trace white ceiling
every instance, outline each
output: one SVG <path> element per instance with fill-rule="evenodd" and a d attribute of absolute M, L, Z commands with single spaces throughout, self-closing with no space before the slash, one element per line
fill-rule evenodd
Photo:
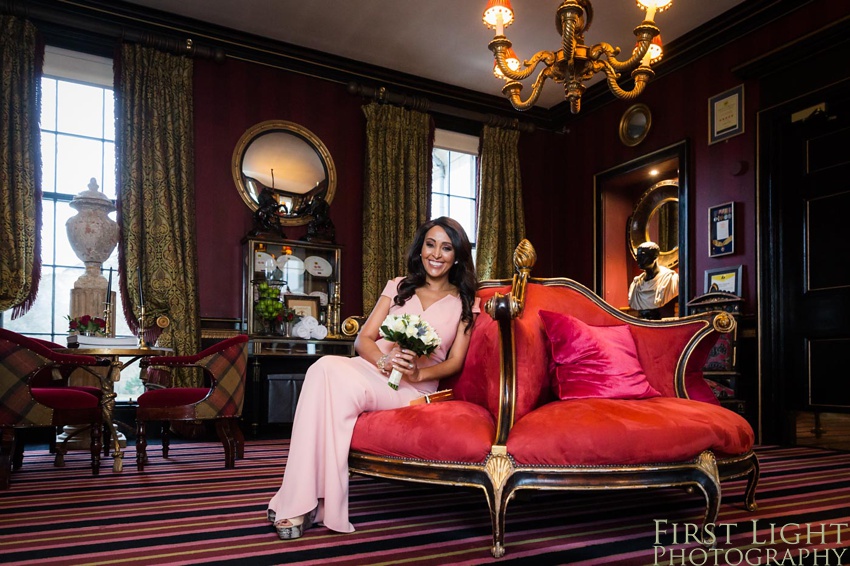
<path fill-rule="evenodd" d="M 133 3 L 273 39 L 484 93 L 501 96 L 502 82 L 492 76 L 493 57 L 487 46 L 494 32 L 483 25 L 482 16 L 485 0 L 253 0 L 128 0 Z M 517 21 L 505 31 L 519 57 L 528 59 L 538 50 L 559 50 L 561 42 L 555 27 L 555 15 L 559 0 L 512 0 Z M 627 55 L 635 44 L 633 29 L 644 17 L 635 0 L 595 0 L 593 4 L 594 20 L 585 37 L 587 45 L 603 42 L 620 47 Z M 655 18 L 666 44 L 737 5 L 744 0 L 674 0 L 672 7 Z M 558 85 L 547 85 L 537 104 L 547 109 L 563 101 L 563 89 Z M 530 90 L 529 85 L 523 93 L 526 98 Z"/>

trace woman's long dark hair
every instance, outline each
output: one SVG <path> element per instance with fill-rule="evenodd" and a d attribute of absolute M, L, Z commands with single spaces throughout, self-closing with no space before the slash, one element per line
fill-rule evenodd
<path fill-rule="evenodd" d="M 424 223 L 417 230 L 412 243 L 407 253 L 407 267 L 408 273 L 399 284 L 397 289 L 398 293 L 394 299 L 394 303 L 400 306 L 412 297 L 416 289 L 424 285 L 426 281 L 426 274 L 421 258 L 421 252 L 427 232 L 432 228 L 436 226 L 443 228 L 450 239 L 454 250 L 456 263 L 451 266 L 449 273 L 449 282 L 458 288 L 462 304 L 461 321 L 466 322 L 465 331 L 469 331 L 473 322 L 472 309 L 478 282 L 472 258 L 471 244 L 462 226 L 454 219 L 444 216 Z"/>

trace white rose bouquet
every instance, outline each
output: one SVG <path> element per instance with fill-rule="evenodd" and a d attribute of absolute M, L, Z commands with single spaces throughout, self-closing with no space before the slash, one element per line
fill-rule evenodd
<path fill-rule="evenodd" d="M 428 356 L 441 344 L 441 340 L 430 324 L 417 314 L 403 314 L 401 315 L 388 315 L 382 324 L 379 331 L 380 336 L 389 341 L 396 343 L 403 348 L 412 351 L 418 356 Z M 392 388 L 397 390 L 402 376 L 400 372 L 394 369 L 389 377 L 388 385 Z"/>

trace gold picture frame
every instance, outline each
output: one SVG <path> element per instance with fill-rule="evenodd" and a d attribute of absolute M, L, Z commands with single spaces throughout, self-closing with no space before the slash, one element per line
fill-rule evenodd
<path fill-rule="evenodd" d="M 735 202 L 729 202 L 714 206 L 709 207 L 708 218 L 709 233 L 708 236 L 708 247 L 709 257 L 716 257 L 735 253 Z"/>
<path fill-rule="evenodd" d="M 309 316 L 319 319 L 320 305 L 320 299 L 318 296 L 296 295 L 284 295 L 284 304 L 286 308 L 294 310 L 296 315 L 300 317 Z"/>
<path fill-rule="evenodd" d="M 742 296 L 742 283 L 743 265 L 709 269 L 705 270 L 704 292 L 709 293 L 719 291 L 730 293 L 738 296 Z"/>
<path fill-rule="evenodd" d="M 742 84 L 709 98 L 708 103 L 708 124 L 709 128 L 708 143 L 710 145 L 737 135 L 744 133 L 744 85 Z"/>

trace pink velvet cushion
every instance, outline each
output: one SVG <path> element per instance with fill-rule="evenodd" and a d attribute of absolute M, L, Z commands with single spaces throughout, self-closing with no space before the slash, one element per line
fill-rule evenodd
<path fill-rule="evenodd" d="M 138 401 L 139 407 L 154 408 L 171 407 L 175 407 L 194 404 L 205 398 L 210 392 L 210 388 L 184 388 L 172 388 L 160 389 L 148 391 L 139 396 Z"/>
<path fill-rule="evenodd" d="M 99 407 L 99 398 L 86 392 L 75 389 L 60 387 L 46 388 L 31 388 L 32 397 L 39 403 L 54 409 L 87 409 Z"/>
<path fill-rule="evenodd" d="M 689 461 L 705 450 L 712 450 L 718 457 L 743 454 L 753 448 L 754 436 L 751 426 L 739 415 L 722 407 L 692 400 L 664 397 L 636 400 L 587 399 L 552 402 L 528 414 L 513 426 L 508 439 L 507 450 L 520 465 L 623 465 Z"/>
<path fill-rule="evenodd" d="M 363 413 L 357 419 L 351 444 L 351 450 L 376 455 L 426 460 L 481 463 L 487 458 L 495 437 L 495 423 L 488 410 L 476 404 L 454 400 L 443 402 Z"/>
<path fill-rule="evenodd" d="M 661 395 L 648 382 L 638 358 L 634 339 L 627 325 L 605 326 L 591 326 L 570 315 L 541 310 L 539 314 L 544 324 L 550 347 L 551 358 L 555 371 L 555 378 L 552 384 L 555 395 L 562 400 L 590 398 L 631 399 L 644 399 Z"/>

